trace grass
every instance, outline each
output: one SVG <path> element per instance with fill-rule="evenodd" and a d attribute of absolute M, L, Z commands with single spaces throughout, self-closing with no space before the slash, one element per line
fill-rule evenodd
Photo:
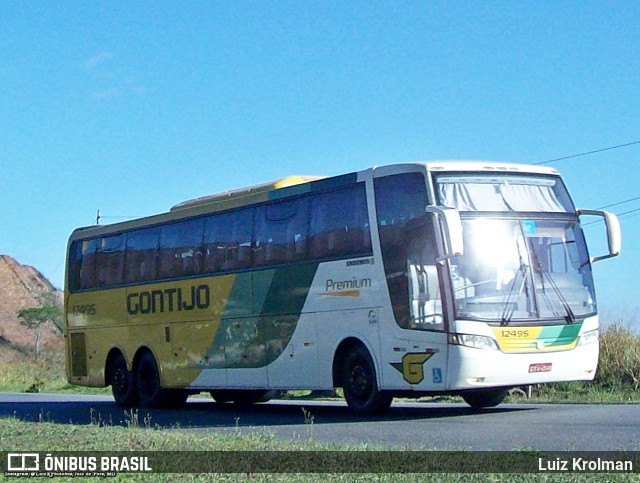
<path fill-rule="evenodd" d="M 0 374 L 0 392 L 24 392 L 28 393 L 51 392 L 97 394 L 106 394 L 110 392 L 108 388 L 94 388 L 72 385 L 68 383 L 65 376 L 64 357 L 64 350 L 60 348 L 44 347 L 37 361 L 33 355 L 32 348 L 28 347 L 2 344 L 0 348 L 0 363 L 4 367 Z"/>
<path fill-rule="evenodd" d="M 640 387 L 640 336 L 629 329 L 620 321 L 609 326 L 602 332 L 600 340 L 600 354 L 599 365 L 595 381 L 600 387 L 616 391 L 632 388 L 637 392 Z"/>
<path fill-rule="evenodd" d="M 632 331 L 621 322 L 616 322 L 601 329 L 599 362 L 595 380 L 590 382 L 571 382 L 542 385 L 537 389 L 537 398 L 544 402 L 577 402 L 600 403 L 640 403 L 640 335 Z"/>
<path fill-rule="evenodd" d="M 307 411 L 302 416 L 307 429 L 307 441 L 286 442 L 276 439 L 266 431 L 257 435 L 228 435 L 174 431 L 152 425 L 151 421 L 134 409 L 127 412 L 124 427 L 98 419 L 87 425 L 56 424 L 45 421 L 31 423 L 12 418 L 0 418 L 0 451 L 37 451 L 42 452 L 65 451 L 222 451 L 226 452 L 247 451 L 372 451 L 371 446 L 349 447 L 320 445 L 313 442 L 314 415 Z M 601 337 L 601 353 L 598 376 L 594 382 L 575 382 L 536 386 L 533 399 L 527 399 L 514 392 L 507 402 L 529 402 L 640 403 L 639 379 L 640 371 L 640 337 L 620 324 L 613 324 L 602 330 Z M 528 482 L 601 481 L 602 475 L 575 474 L 571 475 L 498 473 L 479 474 L 461 473 L 433 474 L 415 473 L 391 473 L 373 474 L 341 473 L 337 462 L 334 470 L 330 466 L 328 474 L 207 474 L 201 475 L 153 474 L 153 481 L 337 481 L 477 481 L 517 481 Z M 108 393 L 110 389 L 86 388 L 68 385 L 64 377 L 64 356 L 61 350 L 44 350 L 39 360 L 34 360 L 29 348 L 17 348 L 0 344 L 0 362 L 4 367 L 0 374 L 0 391 L 33 392 L 69 392 Z M 285 397 L 303 399 L 329 396 L 308 391 L 290 391 Z M 149 475 L 138 474 L 119 474 L 114 481 L 149 481 Z M 606 474 L 607 481 L 640 481 L 639 475 Z M 527 449 L 513 448 L 517 452 Z M 430 448 L 409 448 L 413 450 Z M 460 400 L 452 397 L 449 401 Z"/>
<path fill-rule="evenodd" d="M 136 452 L 147 451 L 186 452 L 227 452 L 239 452 L 238 457 L 246 457 L 247 452 L 282 452 L 305 451 L 314 458 L 324 458 L 328 473 L 264 474 L 260 473 L 240 474 L 213 473 L 209 474 L 179 474 L 165 473 L 152 475 L 154 481 L 244 481 L 396 481 L 400 482 L 427 481 L 519 481 L 523 482 L 554 481 L 601 481 L 601 476 L 584 474 L 578 475 L 545 474 L 497 473 L 476 474 L 470 473 L 342 473 L 341 454 L 347 459 L 354 456 L 344 452 L 357 452 L 356 457 L 369 458 L 366 453 L 371 452 L 378 465 L 394 465 L 398 454 L 406 457 L 406 449 L 396 453 L 389 451 L 377 451 L 367 446 L 341 446 L 316 444 L 310 441 L 294 442 L 277 440 L 266 432 L 253 436 L 168 431 L 152 426 L 150 419 L 142 416 L 142 422 L 137 411 L 133 410 L 129 414 L 126 427 L 114 426 L 99 421 L 83 426 L 56 424 L 47 422 L 27 423 L 14 418 L 0 418 L 0 451 L 53 453 L 58 452 L 94 452 Z M 119 474 L 115 481 L 149 481 L 150 474 Z M 474 457 L 472 453 L 439 452 L 438 457 L 451 459 L 460 460 Z M 606 474 L 607 481 L 638 481 L 637 475 Z M 525 449 L 515 449 L 514 458 L 529 457 Z M 313 425 L 312 415 L 304 414 L 307 424 Z M 185 458 L 184 465 L 188 464 L 189 453 L 179 456 Z M 502 453 L 499 458 L 509 458 Z M 429 448 L 410 448 L 424 450 Z"/>

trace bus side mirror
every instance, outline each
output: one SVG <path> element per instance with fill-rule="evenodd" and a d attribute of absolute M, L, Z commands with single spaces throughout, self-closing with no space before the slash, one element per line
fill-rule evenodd
<path fill-rule="evenodd" d="M 577 210 L 578 217 L 584 215 L 601 217 L 605 223 L 608 242 L 609 254 L 590 258 L 591 263 L 601 260 L 617 256 L 621 250 L 621 230 L 619 221 L 615 214 L 604 211 L 582 209 Z"/>
<path fill-rule="evenodd" d="M 428 206 L 424 209 L 429 213 L 435 213 L 442 228 L 445 254 L 441 259 L 445 259 L 463 255 L 464 251 L 463 242 L 463 232 L 461 220 L 458 211 L 454 208 L 435 206 Z"/>

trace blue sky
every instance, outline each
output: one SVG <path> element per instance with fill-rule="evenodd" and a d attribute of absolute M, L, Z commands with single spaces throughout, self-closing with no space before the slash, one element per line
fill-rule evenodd
<path fill-rule="evenodd" d="M 99 208 L 107 221 L 162 212 L 179 201 L 294 174 L 332 175 L 395 162 L 443 159 L 477 159 L 534 163 L 640 140 L 640 35 L 640 5 L 634 2 L 434 1 L 331 1 L 37 2 L 6 0 L 0 3 L 0 251 L 39 269 L 60 288 L 63 284 L 66 241 L 73 228 L 93 223 Z M 562 172 L 578 207 L 595 208 L 638 197 L 637 172 L 640 144 L 551 163 Z M 622 217 L 623 255 L 594 267 L 601 311 L 612 317 L 637 318 L 636 273 L 640 260 L 636 239 L 640 230 L 640 218 L 631 213 Z M 640 208 L 640 199 L 610 208 L 618 214 Z M 597 239 L 602 227 L 593 224 L 585 229 L 589 238 Z"/>

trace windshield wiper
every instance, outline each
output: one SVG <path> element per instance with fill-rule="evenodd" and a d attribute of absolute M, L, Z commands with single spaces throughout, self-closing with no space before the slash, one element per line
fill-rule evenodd
<path fill-rule="evenodd" d="M 520 266 L 517 273 L 512 282 L 508 293 L 504 303 L 505 305 L 501 319 L 501 326 L 506 326 L 510 323 L 516 308 L 516 303 L 511 304 L 511 299 L 515 292 L 516 283 L 519 275 L 523 277 L 518 288 L 517 293 L 519 296 L 524 286 L 526 290 L 527 265 L 526 265 L 518 247 Z M 526 295 L 528 299 L 528 291 Z"/>
<path fill-rule="evenodd" d="M 566 315 L 563 317 L 567 323 L 571 324 L 576 322 L 576 318 L 574 313 L 569 304 L 549 272 L 545 270 L 542 264 L 539 260 L 537 253 L 532 248 L 531 254 L 534 264 L 533 268 L 535 272 L 541 274 L 542 293 L 550 308 L 553 310 L 552 302 L 546 291 L 544 280 L 546 278 L 554 293 L 565 311 Z"/>

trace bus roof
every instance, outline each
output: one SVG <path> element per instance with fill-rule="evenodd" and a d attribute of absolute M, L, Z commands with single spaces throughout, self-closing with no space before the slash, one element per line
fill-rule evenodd
<path fill-rule="evenodd" d="M 477 171 L 500 172 L 509 172 L 539 174 L 548 174 L 559 175 L 560 173 L 553 168 L 539 165 L 522 164 L 487 161 L 479 161 L 457 160 L 455 161 L 432 161 L 421 163 L 425 165 L 428 171 Z"/>
<path fill-rule="evenodd" d="M 326 179 L 324 176 L 293 175 L 273 181 L 205 196 L 181 202 L 171 207 L 170 212 L 191 208 L 221 204 L 232 201 L 236 203 L 243 198 L 250 202 L 255 195 L 305 183 Z M 531 165 L 485 161 L 429 161 L 389 165 L 390 168 L 407 166 L 424 165 L 428 171 L 477 171 L 500 172 L 511 172 L 541 174 L 559 174 L 555 169 L 536 165 Z"/>
<path fill-rule="evenodd" d="M 170 210 L 171 212 L 200 206 L 224 202 L 283 188 L 321 179 L 325 178 L 321 176 L 302 176 L 296 175 L 283 178 L 278 180 L 224 192 L 205 196 L 185 201 L 174 205 Z"/>
<path fill-rule="evenodd" d="M 404 163 L 379 166 L 352 173 L 330 177 L 295 175 L 268 182 L 184 201 L 175 205 L 167 212 L 136 219 L 108 225 L 95 225 L 78 228 L 72 233 L 71 238 L 81 238 L 141 227 L 174 219 L 200 215 L 205 213 L 221 211 L 289 196 L 295 192 L 283 188 L 289 187 L 299 194 L 316 189 L 325 189 L 352 182 L 368 172 L 382 176 L 411 171 L 422 168 L 429 172 L 481 172 L 560 175 L 555 169 L 543 166 L 485 161 L 435 161 L 421 162 L 417 161 Z M 298 185 L 300 189 L 293 188 Z"/>

